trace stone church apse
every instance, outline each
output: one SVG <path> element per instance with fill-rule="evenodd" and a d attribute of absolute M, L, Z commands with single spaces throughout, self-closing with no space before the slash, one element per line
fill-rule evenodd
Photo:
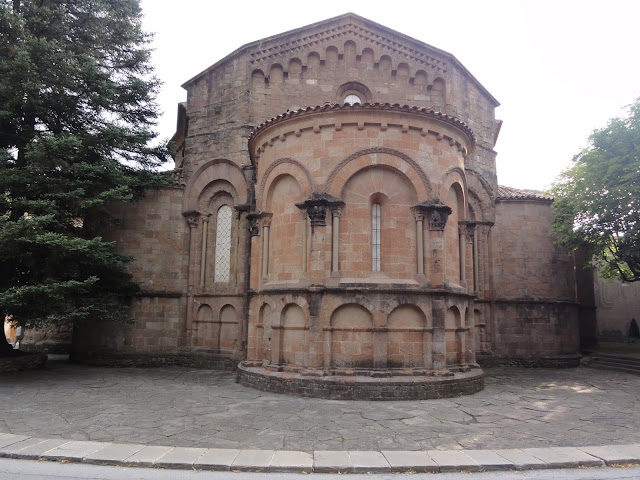
<path fill-rule="evenodd" d="M 453 55 L 351 13 L 245 45 L 186 82 L 187 101 L 178 108 L 178 129 L 172 141 L 176 153 L 175 186 L 153 193 L 137 205 L 115 208 L 126 226 L 108 233 L 123 252 L 136 257 L 131 270 L 144 292 L 131 304 L 136 326 L 105 325 L 76 332 L 75 355 L 79 358 L 163 358 L 169 362 L 237 368 L 239 382 L 260 389 L 306 396 L 348 399 L 423 399 L 474 393 L 484 387 L 482 364 L 576 365 L 579 357 L 578 312 L 572 259 L 559 253 L 548 239 L 552 199 L 539 192 L 498 186 L 494 148 L 502 123 L 494 117 L 499 103 Z"/>

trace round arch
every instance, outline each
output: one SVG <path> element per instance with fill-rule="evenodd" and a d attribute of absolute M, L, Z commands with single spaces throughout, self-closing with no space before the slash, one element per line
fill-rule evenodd
<path fill-rule="evenodd" d="M 273 180 L 282 174 L 290 174 L 298 181 L 303 195 L 308 196 L 317 189 L 312 176 L 306 167 L 300 161 L 290 158 L 282 158 L 271 163 L 262 176 L 256 196 L 256 206 L 260 209 L 265 209 L 265 194 L 269 189 Z"/>
<path fill-rule="evenodd" d="M 226 180 L 233 186 L 237 195 L 237 199 L 238 204 L 246 204 L 247 200 L 248 186 L 242 171 L 236 164 L 229 160 L 225 159 L 216 159 L 207 162 L 197 169 L 192 176 L 186 186 L 184 195 L 182 208 L 183 212 L 192 211 L 197 210 L 202 191 L 210 184 L 218 180 Z"/>
<path fill-rule="evenodd" d="M 369 149 L 361 150 L 352 154 L 340 162 L 328 176 L 324 192 L 336 197 L 338 197 L 343 188 L 346 183 L 355 173 L 363 168 L 371 166 L 387 166 L 399 171 L 402 175 L 406 177 L 413 186 L 417 194 L 418 198 L 429 198 L 431 193 L 431 185 L 425 173 L 415 161 L 407 155 L 399 151 L 393 149 L 382 147 L 375 147 Z M 379 162 L 374 156 L 384 153 L 385 157 L 384 162 Z M 409 169 L 405 169 L 408 165 Z"/>

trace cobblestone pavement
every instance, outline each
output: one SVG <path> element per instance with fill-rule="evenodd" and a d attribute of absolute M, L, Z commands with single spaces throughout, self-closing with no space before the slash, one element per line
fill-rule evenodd
<path fill-rule="evenodd" d="M 486 369 L 486 389 L 471 396 L 439 400 L 386 402 L 342 401 L 296 398 L 284 395 L 260 392 L 236 384 L 234 373 L 177 368 L 138 369 L 132 368 L 97 368 L 52 362 L 47 370 L 0 375 L 0 432 L 40 437 L 194 447 L 243 448 L 296 450 L 357 450 L 486 449 L 640 443 L 640 378 L 632 375 L 580 368 L 564 370 L 509 368 Z"/>

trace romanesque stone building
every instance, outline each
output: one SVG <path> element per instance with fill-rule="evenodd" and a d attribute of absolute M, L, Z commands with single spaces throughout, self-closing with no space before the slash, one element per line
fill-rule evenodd
<path fill-rule="evenodd" d="M 110 234 L 122 251 L 135 257 L 131 270 L 146 292 L 131 305 L 138 324 L 127 328 L 105 325 L 77 332 L 75 346 L 78 354 L 194 354 L 240 364 L 240 379 L 251 386 L 330 396 L 336 379 L 386 379 L 391 391 L 401 391 L 402 378 L 459 382 L 443 390 L 439 384 L 428 393 L 406 392 L 405 399 L 471 392 L 483 386 L 478 361 L 565 363 L 573 361 L 579 349 L 578 310 L 572 260 L 558 253 L 548 238 L 551 199 L 539 193 L 498 186 L 494 147 L 501 125 L 494 112 L 499 103 L 453 55 L 350 13 L 243 46 L 184 84 L 188 100 L 179 106 L 175 174 L 177 186 L 150 195 L 139 204 L 118 209 L 126 227 Z"/>

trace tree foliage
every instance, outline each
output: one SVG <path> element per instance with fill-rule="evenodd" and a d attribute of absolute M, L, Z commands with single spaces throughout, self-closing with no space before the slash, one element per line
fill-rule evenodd
<path fill-rule="evenodd" d="M 155 96 L 159 85 L 150 63 L 149 36 L 141 29 L 141 11 L 137 0 L 0 0 L 0 213 L 0 315 L 8 315 L 15 323 L 28 327 L 98 318 L 116 320 L 128 319 L 128 311 L 122 300 L 138 290 L 126 270 L 127 258 L 116 253 L 113 244 L 103 241 L 99 235 L 103 228 L 116 222 L 105 207 L 114 202 L 129 202 L 142 198 L 147 190 L 168 184 L 167 176 L 156 172 L 155 168 L 169 158 L 165 146 L 152 146 L 156 114 Z"/>
<path fill-rule="evenodd" d="M 628 108 L 628 115 L 624 118 L 613 118 L 605 128 L 594 131 L 589 137 L 589 146 L 574 157 L 572 166 L 563 172 L 551 187 L 555 199 L 553 206 L 555 214 L 552 233 L 556 241 L 571 250 L 585 245 L 593 255 L 596 263 L 604 277 L 617 278 L 626 282 L 640 281 L 640 98 Z"/>

